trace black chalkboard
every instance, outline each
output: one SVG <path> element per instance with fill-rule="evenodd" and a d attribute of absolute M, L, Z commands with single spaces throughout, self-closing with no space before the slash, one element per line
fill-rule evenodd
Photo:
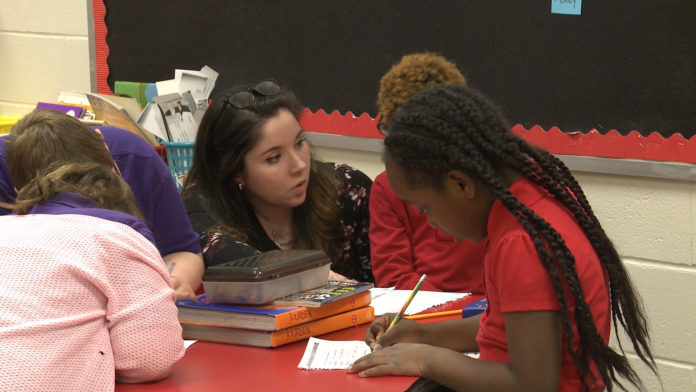
<path fill-rule="evenodd" d="M 435 51 L 454 61 L 473 85 L 499 104 L 510 121 L 528 127 L 539 124 L 546 129 L 555 125 L 565 132 L 615 129 L 624 134 L 635 129 L 645 136 L 654 131 L 666 136 L 677 132 L 690 138 L 696 131 L 696 0 L 584 0 L 580 16 L 551 14 L 551 0 L 383 0 L 319 1 L 299 0 L 259 1 L 105 0 L 110 87 L 115 80 L 150 81 L 172 79 L 175 68 L 197 69 L 206 64 L 220 73 L 216 90 L 272 76 L 297 93 L 309 109 L 374 114 L 379 77 L 404 54 L 421 51 Z"/>

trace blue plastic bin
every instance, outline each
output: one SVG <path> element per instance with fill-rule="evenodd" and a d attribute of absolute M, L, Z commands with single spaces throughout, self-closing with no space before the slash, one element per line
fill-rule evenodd
<path fill-rule="evenodd" d="M 162 142 L 162 144 L 165 148 L 168 166 L 179 190 L 181 190 L 184 178 L 192 164 L 194 146 L 194 142 Z"/>

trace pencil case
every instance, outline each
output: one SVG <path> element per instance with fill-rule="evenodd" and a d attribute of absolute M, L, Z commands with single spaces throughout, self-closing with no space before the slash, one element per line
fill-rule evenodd
<path fill-rule="evenodd" d="M 279 298 L 324 285 L 328 279 L 330 264 L 330 260 L 324 252 L 319 250 L 274 250 L 248 257 L 208 267 L 203 275 L 203 284 L 208 300 L 212 303 L 223 303 L 253 305 L 264 304 Z"/>

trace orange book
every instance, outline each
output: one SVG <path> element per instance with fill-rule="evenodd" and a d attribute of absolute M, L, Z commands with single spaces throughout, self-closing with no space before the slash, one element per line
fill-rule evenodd
<path fill-rule="evenodd" d="M 315 308 L 296 306 L 269 305 L 263 306 L 252 306 L 217 304 L 209 304 L 205 294 L 193 299 L 183 299 L 176 302 L 179 311 L 178 316 L 181 324 L 191 324 L 224 327 L 228 327 L 268 331 L 274 331 L 305 323 L 369 305 L 371 300 L 370 291 L 368 290 L 338 300 L 323 306 Z"/>
<path fill-rule="evenodd" d="M 374 317 L 374 310 L 370 305 L 306 323 L 275 331 L 262 331 L 236 328 L 232 328 L 195 324 L 182 324 L 183 334 L 184 339 L 190 339 L 223 343 L 245 345 L 261 347 L 275 347 L 346 328 L 373 321 Z"/>

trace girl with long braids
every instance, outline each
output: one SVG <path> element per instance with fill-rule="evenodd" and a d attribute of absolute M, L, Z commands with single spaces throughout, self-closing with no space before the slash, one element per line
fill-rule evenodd
<path fill-rule="evenodd" d="M 398 196 L 425 212 L 431 225 L 460 239 L 486 242 L 484 261 L 485 290 L 489 305 L 485 313 L 478 317 L 427 324 L 404 320 L 387 330 L 393 315 L 387 315 L 375 321 L 368 330 L 366 340 L 374 352 L 356 361 L 347 371 L 366 377 L 389 375 L 417 375 L 442 389 L 466 391 L 611 391 L 624 380 L 642 389 L 642 383 L 623 352 L 615 352 L 608 344 L 612 320 L 617 333 L 619 325 L 624 329 L 637 355 L 655 372 L 655 367 L 650 348 L 646 320 L 641 304 L 617 253 L 593 212 L 580 186 L 562 162 L 547 151 L 533 146 L 511 132 L 504 119 L 495 106 L 473 89 L 461 86 L 439 86 L 417 93 L 394 117 L 386 140 L 384 157 L 388 180 Z M 468 351 L 481 351 L 478 361 L 460 353 Z"/>

